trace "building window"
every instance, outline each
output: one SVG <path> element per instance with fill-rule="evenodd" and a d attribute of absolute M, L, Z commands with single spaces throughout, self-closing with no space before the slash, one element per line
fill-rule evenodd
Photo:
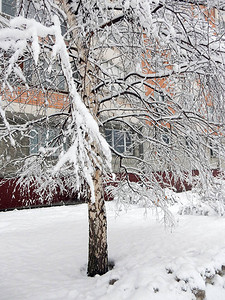
<path fill-rule="evenodd" d="M 57 129 L 52 128 L 48 129 L 39 128 L 31 130 L 30 135 L 30 154 L 37 154 L 39 151 L 41 147 L 48 148 L 53 148 L 56 146 L 54 142 L 54 139 L 59 133 Z M 58 156 L 58 151 L 57 151 L 55 153 L 54 151 L 53 157 Z"/>
<path fill-rule="evenodd" d="M 8 15 L 13 16 L 15 16 L 16 12 L 16 4 L 17 0 L 2 0 L 0 1 L 1 3 L 1 12 Z"/>
<path fill-rule="evenodd" d="M 193 149 L 194 147 L 193 139 L 191 137 L 187 136 L 185 138 L 185 144 L 188 149 Z"/>
<path fill-rule="evenodd" d="M 116 151 L 120 153 L 128 154 L 132 154 L 133 152 L 132 142 L 130 134 L 127 132 L 115 129 L 105 129 L 105 134 L 106 140 L 111 147 Z"/>
<path fill-rule="evenodd" d="M 64 91 L 68 88 L 67 87 L 64 75 L 60 65 L 58 62 L 53 63 L 50 70 L 49 68 L 50 62 L 51 61 L 47 62 L 47 60 L 40 57 L 38 64 L 39 65 L 35 67 L 33 59 L 30 58 L 24 59 L 23 67 L 23 71 L 26 78 L 28 84 L 32 86 L 39 85 L 47 89 L 51 89 L 59 91 Z"/>
<path fill-rule="evenodd" d="M 154 99 L 158 102 L 165 102 L 165 97 L 163 93 L 162 92 L 158 92 L 154 90 Z"/>
<path fill-rule="evenodd" d="M 213 145 L 210 141 L 209 147 L 210 151 L 210 156 L 211 158 L 215 158 L 218 157 L 218 146 L 214 145 L 213 147 Z"/>
<path fill-rule="evenodd" d="M 162 137 L 162 141 L 166 144 L 170 144 L 170 139 L 168 134 L 167 133 L 163 133 L 161 137 Z"/>
<path fill-rule="evenodd" d="M 162 142 L 164 144 L 169 145 L 171 142 L 171 131 L 170 133 L 169 129 L 165 128 L 158 128 L 157 126 L 155 127 L 154 128 L 154 138 L 158 141 Z"/>

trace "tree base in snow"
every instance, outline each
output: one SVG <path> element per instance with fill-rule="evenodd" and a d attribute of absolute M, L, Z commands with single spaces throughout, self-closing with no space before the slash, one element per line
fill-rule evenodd
<path fill-rule="evenodd" d="M 93 257 L 90 259 L 89 259 L 87 275 L 90 277 L 94 277 L 96 275 L 103 275 L 108 272 L 108 260 L 107 256 L 105 256 L 101 258 Z"/>

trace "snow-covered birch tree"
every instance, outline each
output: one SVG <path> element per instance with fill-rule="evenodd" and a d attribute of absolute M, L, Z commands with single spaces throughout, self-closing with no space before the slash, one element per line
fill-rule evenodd
<path fill-rule="evenodd" d="M 224 148 L 224 32 L 224 1 L 165 1 L 142 0 L 136 1 L 40 0 L 18 1 L 17 17 L 10 20 L 1 16 L 2 28 L 0 32 L 1 90 L 0 106 L 1 120 L 0 134 L 2 170 L 3 175 L 19 176 L 19 184 L 28 191 L 33 185 L 41 198 L 51 198 L 56 190 L 80 193 L 88 199 L 89 215 L 89 254 L 88 275 L 105 274 L 108 268 L 106 215 L 104 205 L 104 186 L 107 176 L 111 174 L 111 147 L 112 155 L 112 165 L 117 178 L 126 180 L 128 187 L 139 193 L 149 206 L 156 206 L 166 211 L 166 199 L 163 195 L 163 187 L 172 185 L 179 180 L 180 186 L 193 183 L 193 171 L 197 174 L 194 180 L 205 188 L 212 179 L 212 169 L 223 170 Z M 139 181 L 135 186 L 130 182 L 131 174 Z M 118 184 L 117 191 L 124 185 Z"/>

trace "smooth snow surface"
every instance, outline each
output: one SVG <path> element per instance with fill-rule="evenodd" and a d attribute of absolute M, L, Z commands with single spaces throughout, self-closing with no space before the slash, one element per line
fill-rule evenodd
<path fill-rule="evenodd" d="M 47 208 L 29 210 L 5 212 L 0 212 L 0 237 L 1 241 L 0 254 L 0 300 L 45 300 L 49 299 L 72 300 L 123 300 L 190 300 L 195 298 L 191 290 L 195 288 L 206 290 L 207 300 L 225 300 L 225 278 L 214 274 L 225 262 L 225 218 L 202 216 L 175 216 L 178 225 L 172 230 L 164 227 L 161 223 L 157 221 L 153 213 L 149 212 L 145 216 L 145 210 L 132 205 L 127 212 L 122 210 L 115 212 L 115 203 L 107 203 L 109 242 L 109 258 L 115 262 L 115 268 L 103 276 L 98 276 L 91 278 L 86 277 L 88 234 L 87 208 L 85 204 L 74 206 Z M 206 275 L 213 278 L 213 284 L 206 284 L 203 279 Z M 116 280 L 113 285 L 109 284 L 112 279 Z"/>

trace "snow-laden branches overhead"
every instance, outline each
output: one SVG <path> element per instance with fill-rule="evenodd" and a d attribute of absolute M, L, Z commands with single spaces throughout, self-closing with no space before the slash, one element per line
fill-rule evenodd
<path fill-rule="evenodd" d="M 80 190 L 85 181 L 90 187 L 92 202 L 95 198 L 93 183 L 94 165 L 98 165 L 100 169 L 105 158 L 105 168 L 110 170 L 110 159 L 111 155 L 108 145 L 100 133 L 96 122 L 82 101 L 77 91 L 74 81 L 68 53 L 65 43 L 61 34 L 61 30 L 59 20 L 57 16 L 53 16 L 52 21 L 53 25 L 48 27 L 32 19 L 27 19 L 20 17 L 13 19 L 10 23 L 10 27 L 6 29 L 1 29 L 1 38 L 0 47 L 5 53 L 9 53 L 8 63 L 7 67 L 3 70 L 5 73 L 3 77 L 4 83 L 3 90 L 7 90 L 6 86 L 10 84 L 10 76 L 13 72 L 26 83 L 26 79 L 23 73 L 23 66 L 19 66 L 18 61 L 30 51 L 32 57 L 28 57 L 34 61 L 34 66 L 38 66 L 40 58 L 41 47 L 48 45 L 52 35 L 51 51 L 47 51 L 52 65 L 57 61 L 61 64 L 63 74 L 67 83 L 71 109 L 70 122 L 66 128 L 65 131 L 71 140 L 70 142 L 71 146 L 64 153 L 62 152 L 58 161 L 54 167 L 52 177 L 57 175 L 67 162 L 72 164 L 74 171 L 72 175 L 75 176 L 76 188 Z M 27 172 L 23 167 L 23 177 L 28 175 L 34 171 L 32 166 L 34 162 L 31 158 L 24 164 L 28 168 Z M 5 117 L 5 112 L 1 107 L 1 114 L 5 125 L 11 138 L 11 127 Z M 20 132 L 33 129 L 27 124 L 21 124 Z M 96 156 L 91 147 L 94 144 L 102 158 Z M 14 91 L 18 87 L 11 87 L 10 90 L 12 96 Z M 16 66 L 20 72 L 15 72 Z M 47 152 L 39 150 L 45 154 Z M 51 152 L 55 152 L 54 148 Z M 15 141 L 12 145 L 15 146 Z M 5 104 L 7 108 L 7 103 L 3 103 Z M 33 171 L 29 170 L 31 167 Z"/>
<path fill-rule="evenodd" d="M 207 172 L 212 168 L 218 167 L 219 162 L 211 164 L 212 160 L 212 147 L 216 153 L 223 157 L 222 141 L 216 132 L 222 132 L 224 119 L 221 113 L 224 109 L 224 60 L 225 50 L 222 3 L 209 1 L 127 1 L 108 2 L 104 1 L 92 2 L 90 6 L 87 1 L 71 1 L 71 7 L 76 17 L 76 25 L 83 33 L 84 43 L 91 39 L 88 49 L 88 59 L 95 71 L 96 80 L 92 91 L 100 95 L 100 108 L 98 116 L 103 119 L 104 126 L 112 129 L 109 138 L 114 154 L 121 159 L 120 170 L 135 174 L 147 181 L 152 188 L 156 182 L 152 173 L 157 170 L 169 170 L 178 177 L 182 177 L 182 172 L 179 167 L 186 170 L 198 169 Z M 115 143 L 117 128 L 128 131 L 133 141 L 130 153 L 124 154 L 117 151 Z M 137 164 L 128 163 L 135 157 Z"/>
<path fill-rule="evenodd" d="M 7 144 L 10 138 L 15 139 L 17 153 L 3 151 L 2 160 L 4 160 L 5 172 L 16 170 L 8 165 L 12 162 L 18 161 L 17 169 L 22 168 L 24 176 L 29 174 L 30 178 L 38 177 L 33 164 L 40 165 L 44 175 L 38 184 L 60 175 L 66 187 L 83 190 L 87 182 L 93 194 L 93 182 L 96 170 L 109 170 L 110 154 L 108 149 L 108 143 L 113 153 L 113 167 L 115 172 L 129 179 L 132 172 L 146 187 L 160 189 L 166 185 L 175 185 L 179 181 L 182 187 L 195 181 L 204 185 L 211 176 L 211 169 L 223 169 L 224 149 L 224 109 L 225 39 L 223 1 L 148 1 L 144 0 L 94 1 L 82 0 L 72 1 L 34 0 L 20 3 L 18 12 L 20 16 L 11 21 L 9 27 L 1 30 L 0 40 L 2 73 L 0 74 L 3 118 L 0 127 L 2 144 Z M 107 144 L 100 133 L 98 127 L 107 139 Z M 193 172 L 200 175 L 193 178 Z"/>

